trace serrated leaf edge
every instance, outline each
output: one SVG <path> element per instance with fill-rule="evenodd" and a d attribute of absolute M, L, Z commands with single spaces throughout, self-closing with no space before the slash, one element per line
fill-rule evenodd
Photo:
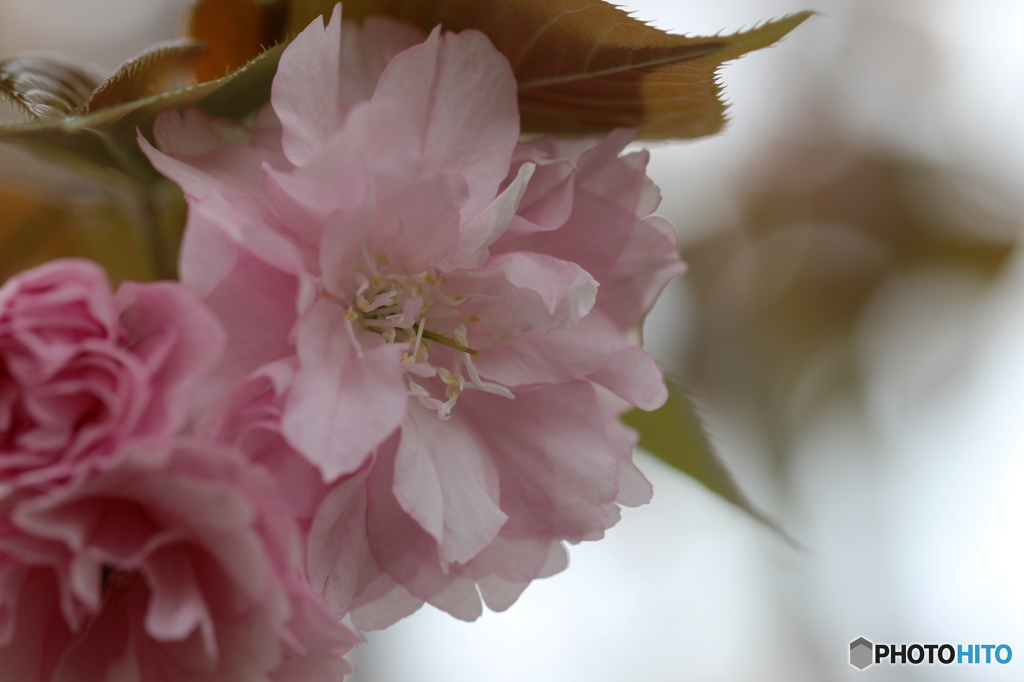
<path fill-rule="evenodd" d="M 188 38 L 175 40 L 165 41 L 152 46 L 142 53 L 123 63 L 111 76 L 106 79 L 90 94 L 89 98 L 71 112 L 69 116 L 82 116 L 90 113 L 90 106 L 98 96 L 115 84 L 125 79 L 129 79 L 140 70 L 152 64 L 155 60 L 173 52 L 182 52 L 203 51 L 207 49 L 204 43 Z"/>

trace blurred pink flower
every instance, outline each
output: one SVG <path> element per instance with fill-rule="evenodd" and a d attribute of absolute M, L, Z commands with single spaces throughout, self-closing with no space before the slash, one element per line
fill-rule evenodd
<path fill-rule="evenodd" d="M 0 679 L 24 682 L 93 682 L 97 680 L 162 680 L 168 682 L 338 682 L 351 668 L 342 657 L 357 641 L 353 633 L 338 622 L 309 587 L 302 572 L 302 541 L 270 476 L 234 451 L 201 441 L 182 440 L 169 449 L 138 441 L 120 464 L 76 483 L 39 492 L 22 489 L 0 501 L 0 647 Z"/>
<path fill-rule="evenodd" d="M 189 394 L 221 354 L 225 338 L 221 326 L 188 289 L 177 283 L 123 284 L 115 297 L 100 266 L 85 260 L 60 260 L 23 272 L 0 287 L 0 491 L 65 478 L 84 468 L 96 466 L 115 456 L 131 439 L 173 436 L 182 426 Z"/>
<path fill-rule="evenodd" d="M 194 110 L 162 115 L 155 128 L 159 151 L 139 140 L 156 167 L 183 186 L 191 208 L 180 268 L 184 278 L 218 314 L 229 331 L 229 356 L 206 393 L 205 404 L 235 406 L 219 426 L 256 445 L 261 461 L 294 477 L 320 505 L 299 513 L 310 522 L 308 568 L 311 580 L 338 610 L 352 610 L 360 626 L 383 627 L 428 601 L 464 619 L 480 614 L 480 593 L 493 609 L 507 608 L 530 580 L 565 567 L 563 542 L 597 538 L 618 519 L 618 505 L 647 502 L 650 487 L 630 461 L 635 435 L 617 420 L 630 405 L 655 409 L 667 396 L 660 373 L 649 356 L 634 343 L 638 324 L 666 282 L 681 271 L 672 227 L 649 215 L 660 197 L 644 174 L 645 154 L 619 155 L 630 134 L 619 132 L 602 141 L 520 143 L 515 80 L 507 60 L 478 32 L 423 35 L 391 21 L 370 18 L 362 28 L 341 23 L 337 10 L 327 27 L 315 21 L 285 50 L 274 84 L 272 102 L 250 134 Z M 320 471 L 319 482 L 288 462 L 300 457 Z"/>

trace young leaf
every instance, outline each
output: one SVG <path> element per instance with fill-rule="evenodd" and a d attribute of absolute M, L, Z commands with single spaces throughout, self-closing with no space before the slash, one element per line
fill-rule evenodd
<path fill-rule="evenodd" d="M 206 46 L 194 40 L 177 40 L 159 44 L 121 65 L 116 72 L 102 83 L 70 114 L 84 115 L 104 108 L 138 100 L 191 85 L 192 81 L 192 70 L 196 62 L 207 50 Z"/>
<path fill-rule="evenodd" d="M 725 107 L 716 75 L 722 63 L 776 42 L 812 15 L 808 12 L 799 13 L 739 34 L 701 38 L 673 35 L 647 25 L 603 0 L 432 0 L 424 3 L 399 0 L 347 0 L 342 7 L 345 18 L 360 20 L 371 14 L 384 14 L 418 25 L 429 32 L 437 23 L 449 30 L 477 29 L 486 34 L 511 63 L 519 84 L 523 131 L 577 134 L 602 133 L 619 126 L 639 128 L 639 136 L 647 139 L 690 138 L 716 133 L 723 127 Z M 288 30 L 292 35 L 335 5 L 334 0 L 289 0 Z"/>
<path fill-rule="evenodd" d="M 60 118 L 68 114 L 86 100 L 96 86 L 96 80 L 83 70 L 74 66 L 41 57 L 26 56 L 0 61 L 0 97 L 9 102 L 30 119 L 45 120 Z"/>
<path fill-rule="evenodd" d="M 653 412 L 646 412 L 634 409 L 622 417 L 625 423 L 638 431 L 640 435 L 638 446 L 691 477 L 716 494 L 772 528 L 792 542 L 788 535 L 776 523 L 755 507 L 739 487 L 711 444 L 695 408 L 683 390 L 669 382 L 669 399 L 663 407 Z"/>
<path fill-rule="evenodd" d="M 649 139 L 690 138 L 713 134 L 723 127 L 726 116 L 716 72 L 724 62 L 777 42 L 812 14 L 805 11 L 739 34 L 701 38 L 672 35 L 638 21 L 604 0 L 399 0 L 345 0 L 342 13 L 346 19 L 360 21 L 373 14 L 386 15 L 430 30 L 439 24 L 449 30 L 477 29 L 485 33 L 510 61 L 519 83 L 519 99 L 523 131 L 571 134 L 600 134 L 616 127 L 638 127 L 640 137 Z M 203 64 L 207 73 L 222 73 L 258 52 L 260 46 L 297 34 L 318 16 L 331 13 L 336 0 L 199 0 L 190 19 L 191 35 L 209 41 L 212 50 Z"/>
<path fill-rule="evenodd" d="M 252 112 L 269 101 L 272 81 L 276 72 L 278 61 L 287 44 L 281 42 L 263 51 L 242 67 L 215 81 L 213 86 L 202 92 L 195 102 L 210 113 L 228 118 L 239 118 Z M 203 83 L 197 88 L 207 88 L 209 84 Z M 177 101 L 174 106 L 182 106 Z"/>
<path fill-rule="evenodd" d="M 137 126 L 145 132 L 158 112 L 169 107 L 212 102 L 217 114 L 240 117 L 269 98 L 269 88 L 283 45 L 266 51 L 241 68 L 222 78 L 162 93 L 156 85 L 196 57 L 198 47 L 189 42 L 160 47 L 131 61 L 64 115 L 17 124 L 0 124 L 0 142 L 10 142 L 47 156 L 58 156 L 89 168 L 113 168 L 145 182 L 159 178 L 134 143 Z M 222 88 L 231 95 L 217 97 Z M 156 94 L 143 95 L 155 88 Z"/>
<path fill-rule="evenodd" d="M 269 96 L 269 89 L 283 45 L 279 45 L 264 52 L 241 68 L 219 79 L 200 83 L 183 88 L 117 104 L 77 117 L 73 117 L 64 122 L 68 130 L 103 129 L 115 128 L 120 131 L 128 131 L 134 139 L 134 130 L 136 126 L 142 127 L 163 109 L 203 103 L 217 95 L 221 89 L 231 88 L 235 95 L 242 95 L 244 90 L 255 90 L 255 99 L 266 100 Z M 218 114 L 229 116 L 240 116 L 252 111 L 251 102 L 221 103 Z"/>
<path fill-rule="evenodd" d="M 565 31 L 574 48 L 571 56 L 561 54 L 552 40 L 554 29 L 545 30 L 547 40 L 534 42 L 515 66 L 520 79 L 519 102 L 524 129 L 558 133 L 597 133 L 616 127 L 636 127 L 642 139 L 693 138 L 719 133 L 725 123 L 725 109 L 717 73 L 723 63 L 747 53 L 774 44 L 811 15 L 804 13 L 770 22 L 747 32 L 709 38 L 674 36 L 632 20 L 620 23 L 609 15 L 619 9 L 601 6 L 601 16 L 584 31 L 573 29 Z M 564 14 L 560 21 L 578 21 L 584 14 Z M 567 65 L 556 69 L 549 66 L 556 59 Z"/>

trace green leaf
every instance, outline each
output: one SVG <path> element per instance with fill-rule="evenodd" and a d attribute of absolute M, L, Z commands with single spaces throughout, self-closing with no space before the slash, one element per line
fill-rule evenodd
<path fill-rule="evenodd" d="M 159 178 L 139 150 L 136 141 L 136 128 L 148 134 L 156 114 L 165 109 L 195 104 L 209 107 L 214 113 L 234 117 L 242 116 L 267 100 L 271 83 L 283 45 L 267 50 L 241 68 L 220 79 L 149 95 L 143 95 L 159 77 L 164 77 L 196 56 L 197 46 L 189 42 L 169 46 L 163 46 L 126 64 L 67 114 L 56 118 L 0 126 L 0 142 L 9 142 L 62 161 L 69 160 L 83 168 L 116 170 L 141 183 L 147 184 Z"/>
<path fill-rule="evenodd" d="M 28 56 L 0 61 L 0 97 L 9 102 L 30 120 L 46 120 L 60 118 L 67 115 L 86 100 L 96 86 L 96 81 L 90 74 L 74 66 L 45 58 Z"/>
<path fill-rule="evenodd" d="M 282 42 L 262 52 L 243 67 L 216 81 L 216 86 L 202 94 L 196 103 L 210 113 L 228 118 L 237 119 L 252 112 L 269 101 L 272 82 L 280 57 L 286 46 Z"/>
<path fill-rule="evenodd" d="M 115 73 L 93 90 L 87 99 L 71 113 L 75 115 L 83 115 L 127 102 L 137 101 L 155 95 L 184 88 L 191 84 L 191 71 L 194 64 L 208 49 L 200 42 L 186 39 L 166 42 L 152 47 L 142 54 L 122 64 Z"/>
<path fill-rule="evenodd" d="M 624 423 L 638 431 L 640 435 L 638 446 L 702 484 L 711 491 L 770 527 L 791 542 L 792 538 L 773 520 L 757 509 L 740 488 L 716 452 L 692 403 L 683 390 L 669 382 L 669 399 L 663 407 L 650 413 L 635 409 L 623 416 Z"/>
<path fill-rule="evenodd" d="M 404 0 L 347 0 L 343 5 L 344 18 L 360 20 L 371 14 L 382 14 L 415 24 L 428 31 L 438 24 L 449 30 L 477 29 L 485 33 L 510 62 L 519 84 L 519 100 L 523 131 L 568 134 L 598 134 L 619 127 L 638 127 L 641 139 L 693 138 L 716 133 L 725 125 L 725 109 L 716 72 L 724 62 L 775 43 L 814 13 L 804 12 L 773 21 L 746 32 L 708 37 L 692 37 L 670 34 L 639 21 L 613 5 L 601 0 L 440 0 L 413 2 Z M 294 35 L 320 14 L 330 14 L 334 0 L 289 0 L 289 32 Z"/>
<path fill-rule="evenodd" d="M 21 211 L 22 217 L 6 211 L 6 229 L 0 231 L 0 270 L 8 273 L 54 257 L 77 255 L 100 261 L 115 280 L 125 278 L 138 280 L 173 277 L 184 212 L 179 189 L 166 181 L 153 169 L 137 145 L 137 133 L 151 134 L 153 118 L 166 108 L 196 105 L 208 107 L 211 112 L 238 119 L 268 101 L 271 83 L 283 45 L 268 49 L 244 66 L 217 80 L 180 87 L 181 80 L 206 48 L 191 40 L 162 44 L 121 66 L 110 78 L 88 90 L 53 90 L 48 98 L 32 92 L 32 86 L 58 88 L 60 65 L 44 60 L 35 64 L 33 73 L 50 73 L 50 79 L 8 78 L 7 96 L 22 102 L 48 102 L 46 110 L 26 111 L 26 122 L 0 125 L 0 141 L 14 144 L 98 178 L 118 199 L 60 207 L 53 201 L 35 202 L 9 194 L 5 203 Z M 178 199 L 166 199 L 168 184 Z"/>

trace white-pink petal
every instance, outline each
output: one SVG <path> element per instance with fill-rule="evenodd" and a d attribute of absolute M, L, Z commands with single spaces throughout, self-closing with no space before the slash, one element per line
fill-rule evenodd
<path fill-rule="evenodd" d="M 525 331 L 534 330 L 545 331 L 570 329 L 589 313 L 597 297 L 598 283 L 590 274 L 575 263 L 542 254 L 523 252 L 510 252 L 493 257 L 480 272 L 500 273 L 506 284 L 504 288 L 505 303 L 517 330 Z"/>
<path fill-rule="evenodd" d="M 282 56 L 272 87 L 271 103 L 283 127 L 282 145 L 287 158 L 296 166 L 303 166 L 322 154 L 327 141 L 344 125 L 349 110 L 358 103 L 371 97 L 380 74 L 395 55 L 421 41 L 424 35 L 414 27 L 380 17 L 370 17 L 362 27 L 342 20 L 342 6 L 336 4 L 326 27 L 319 19 L 315 20 L 294 39 Z"/>
<path fill-rule="evenodd" d="M 330 19 L 325 27 L 318 17 L 295 38 L 281 57 L 278 67 L 279 76 L 273 81 L 271 100 L 282 126 L 282 147 L 289 160 L 296 165 L 302 165 L 320 153 L 331 133 L 340 126 L 345 111 L 340 96 L 339 60 L 342 26 L 340 4 L 335 6 Z"/>
<path fill-rule="evenodd" d="M 512 182 L 490 203 L 465 225 L 460 229 L 458 245 L 454 252 L 450 254 L 437 264 L 440 269 L 450 271 L 460 268 L 477 268 L 483 265 L 489 257 L 488 247 L 496 241 L 510 226 L 534 170 L 533 164 L 523 164 Z"/>
<path fill-rule="evenodd" d="M 359 468 L 368 456 L 401 424 L 406 412 L 408 390 L 404 382 L 402 357 L 406 351 L 406 344 L 380 344 L 374 347 L 361 348 L 354 342 L 345 310 L 329 299 L 321 298 L 297 324 L 295 342 L 300 366 L 289 394 L 282 424 L 282 433 L 291 445 L 320 469 L 325 481 L 332 481 Z"/>
<path fill-rule="evenodd" d="M 457 413 L 449 422 L 441 421 L 434 412 L 413 404 L 402 427 L 401 440 L 395 463 L 394 492 L 400 504 L 438 543 L 442 562 L 468 562 L 494 539 L 508 517 L 500 508 L 499 475 L 487 453 L 487 446 L 477 434 L 475 424 L 462 422 Z"/>
<path fill-rule="evenodd" d="M 372 99 L 374 103 L 407 113 L 423 141 L 422 155 L 440 168 L 460 173 L 469 186 L 469 197 L 462 207 L 463 223 L 472 218 L 493 200 L 501 183 L 507 175 L 513 151 L 519 136 L 519 120 L 516 96 L 517 84 L 509 64 L 483 34 L 473 31 L 451 34 L 435 30 L 425 42 L 397 55 L 382 73 Z"/>

